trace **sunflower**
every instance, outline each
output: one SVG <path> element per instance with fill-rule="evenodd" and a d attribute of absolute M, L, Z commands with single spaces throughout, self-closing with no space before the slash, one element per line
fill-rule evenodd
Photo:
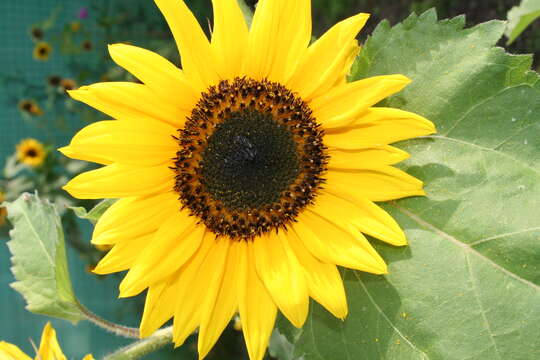
<path fill-rule="evenodd" d="M 65 78 L 60 80 L 60 87 L 65 91 L 67 91 L 75 89 L 77 86 L 77 82 L 76 84 L 75 80 L 69 78 Z"/>
<path fill-rule="evenodd" d="M 33 116 L 39 116 L 43 115 L 43 111 L 39 105 L 34 100 L 30 99 L 24 99 L 19 102 L 18 106 L 21 111 L 25 113 L 29 114 Z"/>
<path fill-rule="evenodd" d="M 34 26 L 30 29 L 30 34 L 33 40 L 38 41 L 42 40 L 44 36 L 44 31 L 40 27 Z"/>
<path fill-rule="evenodd" d="M 377 76 L 347 83 L 346 77 L 359 50 L 355 37 L 369 17 L 362 13 L 340 22 L 311 44 L 311 1 L 260 0 L 249 30 L 236 0 L 214 0 L 214 25 L 210 42 L 183 0 L 154 0 L 168 22 L 181 53 L 182 70 L 153 52 L 125 44 L 110 45 L 109 51 L 114 61 L 137 77 L 143 84 L 119 82 L 99 83 L 68 92 L 71 96 L 117 119 L 94 123 L 81 130 L 62 151 L 67 156 L 106 165 L 73 178 L 64 188 L 75 197 L 87 199 L 120 198 L 104 214 L 95 226 L 92 243 L 115 245 L 94 269 L 98 275 L 129 270 L 120 286 L 120 297 L 134 296 L 148 289 L 140 330 L 144 338 L 173 317 L 173 339 L 177 347 L 198 327 L 198 348 L 201 359 L 207 354 L 231 318 L 238 312 L 251 360 L 263 358 L 278 310 L 298 328 L 306 320 L 310 296 L 342 320 L 348 311 L 344 287 L 336 265 L 378 274 L 387 274 L 387 266 L 362 233 L 397 246 L 406 244 L 404 233 L 390 215 L 373 202 L 425 194 L 420 181 L 391 165 L 407 158 L 409 154 L 386 144 L 435 132 L 433 124 L 417 114 L 373 105 L 404 88 L 411 81 L 402 75 Z"/>
<path fill-rule="evenodd" d="M 56 336 L 56 332 L 49 322 L 48 322 L 43 329 L 40 346 L 36 355 L 36 360 L 67 360 L 60 347 Z M 20 350 L 17 346 L 0 340 L 0 359 L 5 360 L 31 360 L 31 358 Z M 82 359 L 85 360 L 94 360 L 93 355 L 89 354 Z"/>
<path fill-rule="evenodd" d="M 36 44 L 34 48 L 33 55 L 34 59 L 42 61 L 47 61 L 52 51 L 52 47 L 46 42 L 41 41 Z"/>
<path fill-rule="evenodd" d="M 18 160 L 22 163 L 30 166 L 35 167 L 42 165 L 46 157 L 46 152 L 43 145 L 38 141 L 32 138 L 28 138 L 23 140 L 17 144 L 16 149 L 16 155 Z"/>

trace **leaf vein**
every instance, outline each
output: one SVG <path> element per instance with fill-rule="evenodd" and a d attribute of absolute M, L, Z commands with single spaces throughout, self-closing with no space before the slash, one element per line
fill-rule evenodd
<path fill-rule="evenodd" d="M 540 290 L 540 286 L 520 277 L 501 266 L 485 256 L 481 253 L 467 244 L 459 240 L 447 233 L 438 228 L 416 215 L 408 209 L 405 208 L 395 203 L 391 203 L 396 209 L 402 213 L 407 216 L 420 225 L 428 229 L 449 240 L 455 244 L 472 253 L 476 256 L 480 258 L 493 267 L 497 269 L 505 274 L 510 277 L 521 282 L 530 287 Z"/>
<path fill-rule="evenodd" d="M 409 346 L 423 355 L 424 359 L 429 359 L 426 353 L 425 353 L 414 345 L 398 328 L 394 325 L 382 310 L 374 300 L 362 280 L 358 275 L 357 271 L 353 271 L 354 274 L 358 281 L 358 283 L 362 288 L 370 301 L 379 313 L 385 320 L 394 330 Z"/>
<path fill-rule="evenodd" d="M 480 299 L 478 291 L 478 287 L 475 276 L 472 271 L 472 267 L 470 262 L 469 251 L 465 255 L 467 270 L 470 276 L 472 282 L 474 295 L 479 308 L 487 330 L 490 336 L 491 341 L 499 359 L 501 359 L 500 351 L 498 350 L 490 324 L 486 316 L 484 307 Z"/>
<path fill-rule="evenodd" d="M 469 246 L 474 246 L 493 240 L 499 239 L 507 236 L 511 236 L 520 234 L 533 231 L 540 230 L 540 225 L 539 227 L 535 227 L 521 230 L 512 232 L 504 233 L 496 235 L 486 238 L 478 240 L 469 244 Z"/>
<path fill-rule="evenodd" d="M 498 153 L 502 156 L 510 158 L 513 161 L 521 165 L 535 173 L 540 176 L 540 171 L 533 168 L 519 159 L 513 157 L 508 154 L 492 148 L 488 148 L 483 146 L 468 142 L 463 140 L 447 137 L 443 135 L 430 135 L 425 138 L 441 139 L 455 142 L 467 145 L 478 148 L 485 151 L 494 152 Z"/>

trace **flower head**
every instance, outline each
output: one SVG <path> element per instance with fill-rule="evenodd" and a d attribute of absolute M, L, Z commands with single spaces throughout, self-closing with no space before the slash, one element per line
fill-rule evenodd
<path fill-rule="evenodd" d="M 49 322 L 45 326 L 43 330 L 40 345 L 36 355 L 36 360 L 67 360 L 61 349 L 56 336 L 56 332 Z M 5 360 L 31 360 L 31 358 L 20 350 L 17 346 L 0 340 L 0 359 Z M 82 359 L 85 360 L 94 360 L 93 355 L 89 354 Z"/>
<path fill-rule="evenodd" d="M 33 55 L 34 59 L 41 61 L 47 61 L 52 51 L 52 48 L 49 43 L 42 41 L 36 44 L 34 48 Z"/>
<path fill-rule="evenodd" d="M 21 141 L 16 147 L 16 155 L 18 160 L 22 163 L 32 167 L 37 167 L 43 164 L 46 157 L 46 152 L 43 145 L 38 141 L 32 138 L 28 138 Z"/>
<path fill-rule="evenodd" d="M 92 42 L 88 40 L 86 40 L 82 42 L 81 46 L 83 50 L 87 51 L 91 51 L 92 49 Z"/>
<path fill-rule="evenodd" d="M 70 30 L 73 32 L 78 32 L 81 28 L 81 23 L 78 21 L 72 21 L 70 24 Z"/>
<path fill-rule="evenodd" d="M 76 84 L 75 80 L 69 78 L 65 78 L 60 80 L 60 88 L 61 86 L 62 90 L 67 91 L 75 89 L 77 86 L 77 82 Z"/>
<path fill-rule="evenodd" d="M 30 115 L 35 116 L 39 116 L 43 115 L 43 111 L 39 105 L 34 100 L 30 99 L 24 99 L 19 102 L 18 106 L 21 111 Z"/>
<path fill-rule="evenodd" d="M 38 41 L 42 40 L 44 35 L 44 31 L 39 27 L 33 26 L 30 30 L 30 34 L 33 40 Z"/>
<path fill-rule="evenodd" d="M 62 80 L 62 79 L 60 76 L 56 75 L 51 75 L 49 76 L 48 77 L 47 82 L 50 86 L 54 87 L 58 87 L 60 84 Z"/>
<path fill-rule="evenodd" d="M 88 17 L 89 13 L 87 8 L 80 8 L 78 12 L 78 17 L 81 19 L 86 19 Z"/>
<path fill-rule="evenodd" d="M 389 143 L 435 132 L 432 123 L 417 114 L 373 105 L 404 88 L 410 80 L 401 75 L 378 76 L 347 83 L 346 77 L 359 50 L 355 37 L 369 16 L 361 13 L 335 25 L 311 46 L 311 1 L 260 0 L 249 30 L 236 0 L 214 0 L 214 25 L 210 42 L 186 5 L 181 0 L 154 0 L 168 22 L 181 53 L 182 70 L 155 53 L 131 45 L 117 44 L 109 47 L 112 59 L 143 83 L 99 83 L 69 92 L 72 97 L 93 106 L 117 120 L 94 123 L 81 130 L 62 151 L 67 156 L 106 165 L 75 177 L 64 188 L 78 198 L 120 198 L 96 223 L 92 243 L 115 245 L 93 271 L 100 274 L 129 270 L 120 287 L 120 296 L 132 296 L 148 289 L 140 334 L 147 336 L 173 317 L 174 343 L 180 346 L 189 334 L 199 327 L 199 355 L 204 358 L 234 314 L 238 312 L 251 360 L 263 358 L 278 309 L 296 326 L 301 327 L 307 316 L 310 296 L 339 318 L 345 318 L 348 311 L 344 288 L 336 265 L 379 274 L 387 273 L 387 267 L 362 232 L 394 245 L 406 245 L 405 234 L 391 217 L 373 202 L 424 194 L 421 181 L 391 166 L 409 156 Z"/>

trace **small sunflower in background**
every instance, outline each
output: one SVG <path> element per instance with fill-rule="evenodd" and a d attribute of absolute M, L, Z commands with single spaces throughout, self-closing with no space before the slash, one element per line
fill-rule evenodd
<path fill-rule="evenodd" d="M 6 221 L 7 213 L 7 208 L 1 206 L 2 203 L 6 200 L 4 192 L 0 190 L 0 226 L 4 225 Z"/>
<path fill-rule="evenodd" d="M 92 42 L 88 40 L 86 40 L 82 42 L 81 46 L 84 51 L 91 51 L 92 49 Z"/>
<path fill-rule="evenodd" d="M 60 80 L 60 86 L 63 91 L 68 91 L 73 90 L 77 88 L 77 84 L 75 80 L 68 78 L 64 78 Z"/>
<path fill-rule="evenodd" d="M 81 24 L 79 21 L 72 21 L 69 25 L 71 31 L 74 32 L 78 32 L 81 28 L 82 25 Z"/>
<path fill-rule="evenodd" d="M 52 87 L 56 87 L 60 86 L 62 79 L 60 76 L 56 75 L 49 75 L 47 79 L 47 84 Z"/>
<path fill-rule="evenodd" d="M 46 152 L 43 144 L 36 140 L 31 138 L 29 138 L 21 141 L 16 147 L 16 156 L 18 161 L 29 166 L 33 167 L 37 167 L 43 164 L 46 157 Z"/>
<path fill-rule="evenodd" d="M 374 202 L 424 195 L 423 182 L 392 166 L 410 155 L 387 144 L 436 132 L 433 124 L 422 116 L 398 109 L 374 106 L 382 100 L 402 90 L 411 80 L 400 74 L 376 76 L 347 83 L 347 75 L 360 49 L 355 38 L 369 17 L 362 13 L 341 21 L 311 44 L 311 0 L 260 0 L 249 29 L 236 0 L 213 0 L 214 20 L 212 36 L 209 41 L 190 9 L 180 0 L 154 0 L 168 22 L 181 53 L 182 69 L 152 51 L 120 43 L 108 47 L 113 60 L 143 83 L 114 82 L 93 84 L 68 93 L 73 97 L 117 119 L 93 123 L 76 134 L 69 145 L 59 150 L 71 158 L 95 162 L 105 166 L 76 176 L 63 188 L 80 199 L 119 198 L 96 223 L 92 244 L 114 246 L 93 270 L 97 275 L 129 270 L 120 286 L 120 297 L 134 296 L 148 289 L 140 330 L 142 336 L 148 336 L 173 317 L 173 341 L 177 347 L 198 327 L 198 348 L 200 359 L 205 357 L 233 316 L 238 312 L 250 359 L 262 360 L 279 309 L 295 327 L 304 325 L 311 297 L 341 320 L 349 313 L 344 287 L 337 265 L 376 274 L 387 274 L 387 265 L 363 233 L 399 247 L 408 244 L 404 233 L 395 220 Z"/>
<path fill-rule="evenodd" d="M 40 41 L 42 40 L 44 36 L 44 31 L 39 27 L 35 26 L 30 29 L 30 34 L 33 40 L 36 41 Z"/>
<path fill-rule="evenodd" d="M 45 326 L 42 333 L 39 349 L 36 349 L 36 355 L 35 359 L 42 360 L 68 360 L 62 351 L 62 350 L 57 339 L 56 332 L 49 322 Z M 0 340 L 0 359 L 5 360 L 31 360 L 33 359 L 23 352 L 15 345 Z M 93 355 L 88 354 L 81 360 L 94 360 Z"/>
<path fill-rule="evenodd" d="M 20 110 L 24 113 L 26 113 L 33 116 L 39 116 L 43 115 L 43 111 L 39 105 L 34 100 L 30 99 L 24 99 L 19 102 L 18 106 Z"/>
<path fill-rule="evenodd" d="M 52 48 L 50 44 L 46 42 L 42 41 L 36 44 L 34 48 L 33 55 L 34 59 L 41 61 L 47 61 L 52 51 Z"/>

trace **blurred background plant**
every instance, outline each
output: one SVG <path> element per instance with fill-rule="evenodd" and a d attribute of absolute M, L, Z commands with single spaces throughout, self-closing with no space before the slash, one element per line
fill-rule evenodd
<path fill-rule="evenodd" d="M 3 171 L 0 177 L 0 202 L 14 200 L 22 193 L 37 190 L 41 197 L 49 199 L 56 204 L 65 226 L 66 240 L 76 254 L 75 266 L 82 270 L 74 274 L 74 285 L 86 288 L 78 292 L 88 297 L 87 304 L 97 308 L 107 317 L 136 326 L 139 318 L 141 299 L 113 301 L 119 278 L 111 276 L 96 285 L 95 276 L 87 273 L 104 253 L 89 244 L 89 224 L 79 219 L 71 207 L 91 208 L 95 202 L 72 199 L 61 187 L 67 180 L 92 166 L 84 162 L 69 160 L 56 151 L 79 129 L 87 124 L 105 118 L 102 114 L 69 98 L 65 91 L 100 81 L 139 81 L 111 61 L 107 52 L 107 44 L 119 42 L 130 43 L 155 51 L 179 65 L 179 56 L 167 26 L 151 0 L 80 0 L 76 1 L 46 0 L 37 2 L 29 0 L 3 0 L 0 5 L 0 31 L 4 54 L 0 69 L 0 105 L 2 109 L 0 147 Z M 386 19 L 393 25 L 413 12 L 420 13 L 432 7 L 436 8 L 440 19 L 466 14 L 468 26 L 494 19 L 506 19 L 508 11 L 519 3 L 513 0 L 480 0 L 464 1 L 442 0 L 396 0 L 383 2 L 375 0 L 312 0 L 314 35 L 318 36 L 336 22 L 358 12 L 369 12 L 373 15 L 359 38 L 362 43 L 381 20 Z M 31 350 L 27 338 L 42 327 L 31 325 L 39 322 L 44 323 L 46 319 L 15 311 L 0 327 L 0 338 L 18 344 L 27 351 Z M 521 22 L 520 33 L 509 46 L 505 38 L 499 43 L 512 53 L 531 53 L 535 55 L 533 68 L 538 68 L 540 43 L 540 22 L 528 21 L 527 28 Z M 231 325 L 207 359 L 246 358 L 239 323 Z M 98 331 L 88 327 L 69 341 L 73 349 L 66 351 L 78 358 L 89 352 L 100 355 L 112 344 L 107 337 L 97 338 Z M 209 34 L 212 15 L 210 0 L 185 0 Z M 11 274 L 0 274 L 0 305 L 22 309 L 22 302 L 6 286 L 12 281 Z M 165 359 L 169 357 L 191 359 L 196 357 L 196 346 L 192 338 L 187 345 L 173 353 L 171 349 L 163 350 L 156 358 Z M 5 208 L 0 208 L 0 234 L 5 238 L 7 229 Z M 0 255 L 1 265 L 7 264 L 7 255 Z M 248 6 L 254 7 L 257 0 L 245 0 Z M 16 332 L 13 321 L 18 322 Z M 523 0 L 530 3 L 538 0 Z M 54 325 L 60 328 L 66 325 Z"/>

